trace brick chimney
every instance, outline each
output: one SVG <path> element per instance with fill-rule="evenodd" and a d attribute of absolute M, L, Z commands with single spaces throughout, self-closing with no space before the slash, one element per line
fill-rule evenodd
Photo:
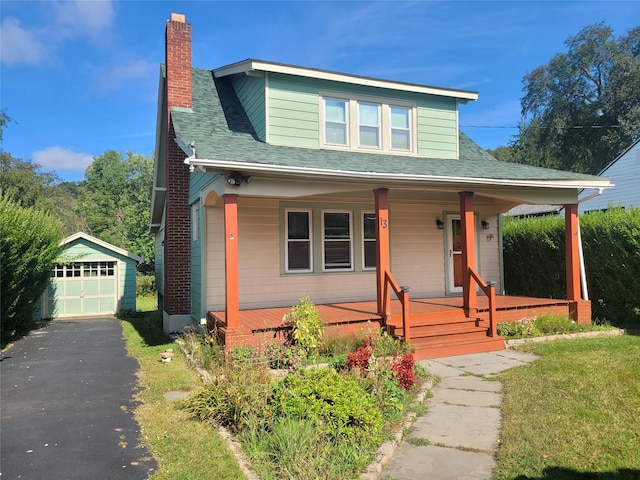
<path fill-rule="evenodd" d="M 191 311 L 190 264 L 190 244 L 189 169 L 184 163 L 186 155 L 175 142 L 175 133 L 171 116 L 172 107 L 192 108 L 191 25 L 186 23 L 184 15 L 172 13 L 166 27 L 166 86 L 167 124 L 166 167 L 167 183 L 165 221 L 164 256 L 164 330 L 168 332 L 182 329 L 183 324 L 190 323 Z"/>

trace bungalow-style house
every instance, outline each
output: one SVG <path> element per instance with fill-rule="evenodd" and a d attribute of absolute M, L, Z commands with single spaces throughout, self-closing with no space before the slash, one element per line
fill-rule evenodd
<path fill-rule="evenodd" d="M 206 324 L 230 348 L 236 345 L 281 341 L 282 316 L 306 294 L 318 306 L 329 335 L 353 332 L 374 323 L 414 345 L 420 358 L 504 348 L 494 328 L 497 321 L 514 320 L 544 311 L 563 312 L 582 322 L 590 321 L 591 303 L 581 300 L 577 227 L 578 191 L 610 186 L 604 178 L 497 161 L 458 129 L 458 108 L 479 97 L 476 92 L 400 82 L 251 59 L 209 70 L 191 68 L 191 27 L 182 15 L 172 14 L 166 26 L 166 63 L 161 67 L 155 164 L 150 229 L 156 236 L 156 278 L 166 331 L 180 331 L 185 324 Z M 525 299 L 495 295 L 503 290 L 499 215 L 522 203 L 565 205 L 568 292 L 566 299 Z"/>
<path fill-rule="evenodd" d="M 579 193 L 579 213 L 583 213 L 596 210 L 604 210 L 611 206 L 627 208 L 632 207 L 640 208 L 640 138 L 604 168 L 598 175 L 608 177 L 615 186 L 615 188 L 604 190 L 601 195 L 595 195 L 590 191 L 586 190 Z"/>

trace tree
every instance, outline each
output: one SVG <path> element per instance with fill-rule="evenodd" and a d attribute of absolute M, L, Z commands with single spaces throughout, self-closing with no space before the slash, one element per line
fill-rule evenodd
<path fill-rule="evenodd" d="M 83 229 L 84 223 L 81 218 L 74 215 L 74 206 L 77 196 L 77 184 L 73 182 L 63 182 L 55 172 L 42 171 L 40 164 L 14 157 L 9 153 L 0 148 L 0 192 L 11 197 L 14 202 L 25 208 L 36 207 L 59 218 L 62 222 L 62 231 L 64 235 L 69 235 Z M 2 132 L 7 123 L 12 121 L 4 111 L 0 111 L 0 141 L 2 137 Z"/>
<path fill-rule="evenodd" d="M 103 240 L 131 251 L 144 259 L 147 267 L 152 267 L 154 250 L 153 237 L 148 233 L 149 209 L 153 176 L 153 159 L 143 155 L 127 152 L 125 157 L 119 152 L 110 150 L 94 159 L 93 163 L 87 168 L 84 180 L 80 186 L 77 213 L 86 220 L 89 233 Z"/>
<path fill-rule="evenodd" d="M 579 172 L 596 174 L 640 136 L 640 27 L 632 28 L 626 35 L 616 39 L 611 28 L 602 23 L 584 27 L 576 36 L 570 36 L 565 43 L 568 52 L 555 55 L 549 62 L 526 74 L 523 80 L 525 94 L 521 101 L 522 107 L 522 118 L 518 135 L 512 145 L 514 150 L 512 161 Z"/>
<path fill-rule="evenodd" d="M 63 250 L 60 244 L 62 237 L 60 222 L 54 217 L 35 207 L 24 208 L 3 193 L 0 197 L 0 290 L 1 294 L 0 315 L 2 342 L 4 344 L 17 334 L 23 333 L 31 327 L 34 312 L 49 280 L 54 262 Z"/>

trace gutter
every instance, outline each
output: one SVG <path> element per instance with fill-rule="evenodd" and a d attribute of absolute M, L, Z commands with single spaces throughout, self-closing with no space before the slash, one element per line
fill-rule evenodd
<path fill-rule="evenodd" d="M 347 178 L 367 180 L 396 181 L 406 182 L 411 181 L 421 182 L 428 181 L 432 183 L 450 183 L 455 182 L 465 184 L 473 184 L 489 186 L 539 187 L 546 188 L 552 187 L 559 188 L 595 188 L 602 189 L 613 186 L 604 181 L 575 185 L 575 180 L 570 182 L 561 180 L 519 180 L 491 179 L 479 177 L 459 177 L 404 174 L 394 174 L 374 172 L 360 172 L 341 170 L 271 165 L 247 162 L 237 162 L 222 160 L 197 159 L 190 156 L 183 161 L 196 171 L 201 171 L 207 167 L 230 171 L 243 170 L 249 170 L 255 173 L 289 174 L 293 176 L 322 177 L 329 179 L 343 179 Z"/>

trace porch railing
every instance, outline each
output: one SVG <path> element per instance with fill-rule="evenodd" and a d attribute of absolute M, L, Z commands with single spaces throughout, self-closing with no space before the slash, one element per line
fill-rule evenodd
<path fill-rule="evenodd" d="M 489 282 L 485 282 L 475 270 L 471 267 L 469 267 L 469 272 L 472 279 L 476 282 L 488 299 L 489 309 L 489 336 L 493 337 L 497 335 L 496 314 L 496 308 L 495 285 Z"/>
<path fill-rule="evenodd" d="M 390 271 L 386 271 L 385 274 L 383 301 L 383 311 L 385 314 L 390 311 L 390 305 L 388 305 L 389 293 L 389 285 L 392 288 L 401 304 L 402 310 L 402 321 L 403 333 L 405 341 L 408 345 L 410 342 L 409 319 L 409 287 L 399 285 L 393 276 Z"/>

